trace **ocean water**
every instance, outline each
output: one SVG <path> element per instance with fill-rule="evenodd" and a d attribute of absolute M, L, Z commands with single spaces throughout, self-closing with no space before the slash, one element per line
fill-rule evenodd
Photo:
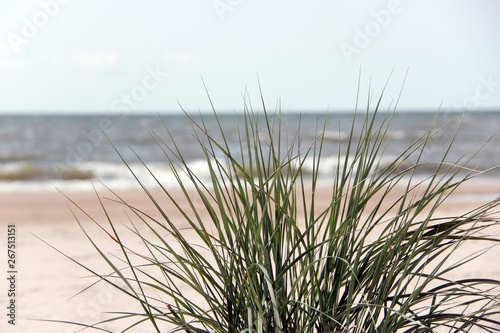
<path fill-rule="evenodd" d="M 168 149 L 178 149 L 191 170 L 203 181 L 209 181 L 209 177 L 206 160 L 194 133 L 193 125 L 185 115 L 148 115 L 121 116 L 104 115 L 78 116 L 48 115 L 44 116 L 0 116 L 0 191 L 59 189 L 66 190 L 90 189 L 93 183 L 102 183 L 112 188 L 137 187 L 137 182 L 123 161 L 127 162 L 142 182 L 151 187 L 155 182 L 142 163 L 146 164 L 165 187 L 177 186 L 176 180 L 166 161 L 165 154 L 174 155 Z M 419 162 L 424 166 L 417 168 L 417 176 L 426 177 L 436 168 L 434 162 L 439 161 L 446 154 L 449 142 L 454 139 L 452 150 L 448 154 L 447 161 L 453 163 L 480 150 L 472 160 L 470 167 L 482 163 L 478 170 L 485 170 L 500 164 L 500 133 L 495 134 L 500 128 L 500 112 L 472 112 L 463 117 L 459 132 L 455 135 L 461 114 L 449 113 L 436 114 L 423 112 L 401 112 L 395 114 L 389 127 L 391 138 L 385 150 L 382 165 L 389 163 L 414 143 L 437 121 L 435 133 L 429 140 Z M 330 114 L 327 120 L 320 175 L 323 181 L 331 181 L 337 168 L 338 157 L 347 155 L 347 145 L 354 116 L 350 114 Z M 283 142 L 291 142 L 298 134 L 302 151 L 312 143 L 325 124 L 325 113 L 282 113 Z M 222 115 L 217 119 L 212 115 L 205 115 L 202 120 L 209 133 L 216 139 L 221 139 L 219 126 L 223 128 L 226 139 L 236 159 L 239 154 L 239 138 L 238 129 L 243 130 L 244 118 L 240 115 Z M 364 115 L 356 118 L 353 134 L 354 144 L 359 140 Z M 486 177 L 500 177 L 500 168 L 487 172 Z M 269 144 L 269 138 L 264 135 L 259 139 L 265 144 Z M 416 162 L 416 156 L 407 160 L 406 166 Z M 193 120 L 201 124 L 200 116 L 193 116 Z M 381 123 L 384 116 L 380 116 L 377 124 Z M 265 125 L 260 117 L 261 126 Z"/>

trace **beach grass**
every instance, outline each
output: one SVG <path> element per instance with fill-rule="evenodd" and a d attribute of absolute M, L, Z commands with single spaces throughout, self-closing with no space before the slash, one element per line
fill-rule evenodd
<path fill-rule="evenodd" d="M 107 331 L 102 325 L 120 321 L 128 322 L 123 331 L 141 327 L 143 331 L 164 332 L 164 324 L 172 325 L 174 331 L 195 332 L 453 332 L 498 331 L 500 323 L 500 281 L 486 278 L 453 279 L 448 276 L 481 254 L 477 253 L 459 260 L 452 255 L 468 241 L 496 244 L 500 239 L 489 234 L 487 229 L 499 223 L 495 217 L 500 198 L 457 216 L 438 216 L 435 211 L 463 183 L 482 174 L 475 165 L 469 165 L 473 155 L 469 154 L 450 164 L 447 154 L 435 163 L 435 172 L 424 179 L 417 177 L 421 159 L 436 129 L 432 128 L 390 163 L 381 163 L 387 143 L 390 139 L 392 110 L 381 111 L 381 96 L 374 106 L 363 111 L 361 136 L 355 140 L 351 129 L 345 156 L 340 154 L 326 192 L 320 172 L 325 144 L 337 144 L 324 140 L 326 120 L 319 120 L 316 140 L 310 144 L 303 144 L 300 131 L 288 136 L 280 110 L 268 112 L 262 100 L 262 110 L 256 112 L 246 98 L 244 121 L 238 124 L 239 146 L 231 146 L 221 125 L 217 133 L 208 132 L 202 116 L 199 121 L 191 118 L 192 132 L 204 154 L 211 182 L 204 182 L 192 171 L 166 127 L 166 135 L 152 134 L 178 184 L 177 188 L 166 187 L 150 172 L 157 182 L 157 189 L 147 188 L 138 176 L 137 181 L 161 218 L 138 209 L 114 192 L 116 198 L 129 212 L 131 221 L 95 221 L 114 242 L 120 253 L 112 255 L 105 251 L 81 225 L 91 244 L 109 266 L 110 271 L 100 272 L 66 255 L 98 278 L 98 283 L 107 283 L 140 305 L 140 312 L 117 309 L 109 319 L 98 323 L 77 324 Z M 125 243 L 117 225 L 126 223 L 141 245 Z M 327 205 L 319 206 L 320 196 L 328 196 Z M 171 216 L 167 207 L 174 206 L 178 214 Z M 395 191 L 402 188 L 404 193 L 394 198 Z M 107 206 L 97 193 L 104 212 Z M 450 138 L 448 151 L 452 150 L 454 138 Z M 359 118 L 355 117 L 350 129 Z"/>

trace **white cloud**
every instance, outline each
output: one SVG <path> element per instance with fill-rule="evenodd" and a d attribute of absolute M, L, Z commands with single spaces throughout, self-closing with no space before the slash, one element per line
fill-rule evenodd
<path fill-rule="evenodd" d="M 13 59 L 4 59 L 0 58 L 0 70 L 5 71 L 11 71 L 19 69 L 21 67 L 21 63 L 19 60 Z"/>
<path fill-rule="evenodd" d="M 22 66 L 22 62 L 24 58 L 16 54 L 12 49 L 9 43 L 0 40 L 0 70 L 14 70 L 19 68 Z"/>
<path fill-rule="evenodd" d="M 117 62 L 117 55 L 112 53 L 100 53 L 98 54 L 84 54 L 77 56 L 79 63 L 86 67 L 95 68 L 107 68 L 115 66 Z"/>
<path fill-rule="evenodd" d="M 179 64 L 188 64 L 196 61 L 196 56 L 192 53 L 184 51 L 176 51 L 166 50 L 168 51 L 164 51 L 163 56 L 164 60 L 170 63 Z"/>

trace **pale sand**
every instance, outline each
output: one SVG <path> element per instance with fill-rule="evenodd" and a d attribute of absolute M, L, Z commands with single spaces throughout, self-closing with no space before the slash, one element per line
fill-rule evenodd
<path fill-rule="evenodd" d="M 105 264 L 77 224 L 67 205 L 67 201 L 59 192 L 38 192 L 36 193 L 0 193 L 0 233 L 3 257 L 1 261 L 2 272 L 6 272 L 6 232 L 8 224 L 15 224 L 17 228 L 17 311 L 16 326 L 7 325 L 6 308 L 6 292 L 8 288 L 6 279 L 2 277 L 0 285 L 2 316 L 0 322 L 0 332 L 74 332 L 79 329 L 75 326 L 37 321 L 32 319 L 49 319 L 91 323 L 105 318 L 104 311 L 124 311 L 137 309 L 137 305 L 109 286 L 98 285 L 78 295 L 77 294 L 91 283 L 92 279 L 85 278 L 90 274 L 42 242 L 38 237 L 65 253 L 91 267 L 100 273 L 110 272 L 109 267 Z M 485 180 L 467 183 L 440 209 L 439 214 L 459 214 L 472 209 L 489 200 L 496 198 L 500 193 L 500 181 Z M 500 279 L 500 248 L 496 247 L 467 266 L 467 270 L 461 273 L 463 278 L 477 276 Z M 77 203 L 94 218 L 105 225 L 106 220 L 94 193 L 81 193 L 67 193 Z M 96 240 L 107 250 L 117 249 L 116 245 L 89 220 L 81 212 L 77 212 L 78 217 Z M 154 207 L 141 191 L 120 191 L 129 202 L 147 212 L 154 212 Z M 115 222 L 120 221 L 126 223 L 127 218 L 121 205 L 105 200 L 108 209 Z M 159 197 L 162 205 L 175 220 L 182 221 L 176 209 L 163 197 Z M 473 252 L 485 246 L 473 241 L 466 249 L 460 249 L 461 253 Z M 103 326 L 114 332 L 123 328 L 123 324 L 111 323 Z M 125 242 L 137 244 L 137 239 L 126 232 Z M 147 325 L 131 332 L 153 332 L 152 328 Z M 110 192 L 102 191 L 103 197 L 111 197 Z M 317 198 L 327 198 L 329 195 L 321 195 Z M 491 231 L 498 235 L 498 228 Z M 325 205 L 326 201 L 318 204 Z"/>

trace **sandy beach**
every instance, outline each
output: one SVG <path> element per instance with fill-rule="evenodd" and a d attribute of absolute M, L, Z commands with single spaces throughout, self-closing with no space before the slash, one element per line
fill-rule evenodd
<path fill-rule="evenodd" d="M 6 315 L 6 292 L 8 288 L 8 281 L 3 277 L 0 285 L 3 314 L 0 323 L 0 332 L 42 333 L 47 332 L 76 332 L 80 327 L 58 323 L 40 321 L 39 319 L 87 323 L 93 323 L 106 318 L 105 312 L 135 310 L 137 306 L 123 295 L 102 283 L 85 290 L 93 281 L 88 272 L 43 242 L 44 241 L 57 249 L 101 273 L 110 272 L 110 268 L 106 265 L 80 228 L 68 206 L 69 200 L 56 190 L 43 192 L 14 192 L 0 193 L 0 233 L 2 248 L 6 249 L 7 225 L 16 225 L 17 258 L 16 309 L 16 326 L 8 325 Z M 500 180 L 488 180 L 473 180 L 463 185 L 441 208 L 438 213 L 444 215 L 460 215 L 500 195 Z M 495 247 L 478 259 L 468 265 L 466 270 L 460 273 L 465 277 L 484 277 L 500 279 L 500 248 Z M 68 197 L 76 203 L 95 220 L 106 226 L 106 219 L 95 193 L 91 192 L 67 192 Z M 95 240 L 111 253 L 117 249 L 116 244 L 87 217 L 83 213 L 73 206 L 76 215 L 84 227 Z M 118 193 L 137 208 L 157 216 L 151 201 L 140 191 L 124 190 Z M 127 223 L 128 219 L 123 205 L 107 199 L 113 196 L 105 190 L 100 192 L 113 221 Z M 183 221 L 175 208 L 163 197 L 159 195 L 159 201 L 171 215 L 173 220 Z M 472 242 L 461 251 L 473 253 L 486 245 Z M 112 323 L 101 326 L 111 331 L 119 331 L 124 323 Z M 152 330 L 147 325 L 131 330 L 133 332 L 148 332 Z M 5 273 L 7 259 L 4 254 L 0 266 Z M 125 238 L 126 242 L 139 242 L 130 233 L 126 233 L 131 239 Z M 491 231 L 498 236 L 500 232 L 492 228 Z M 329 196 L 317 196 L 324 199 Z M 329 191 L 323 187 L 322 191 Z"/>

